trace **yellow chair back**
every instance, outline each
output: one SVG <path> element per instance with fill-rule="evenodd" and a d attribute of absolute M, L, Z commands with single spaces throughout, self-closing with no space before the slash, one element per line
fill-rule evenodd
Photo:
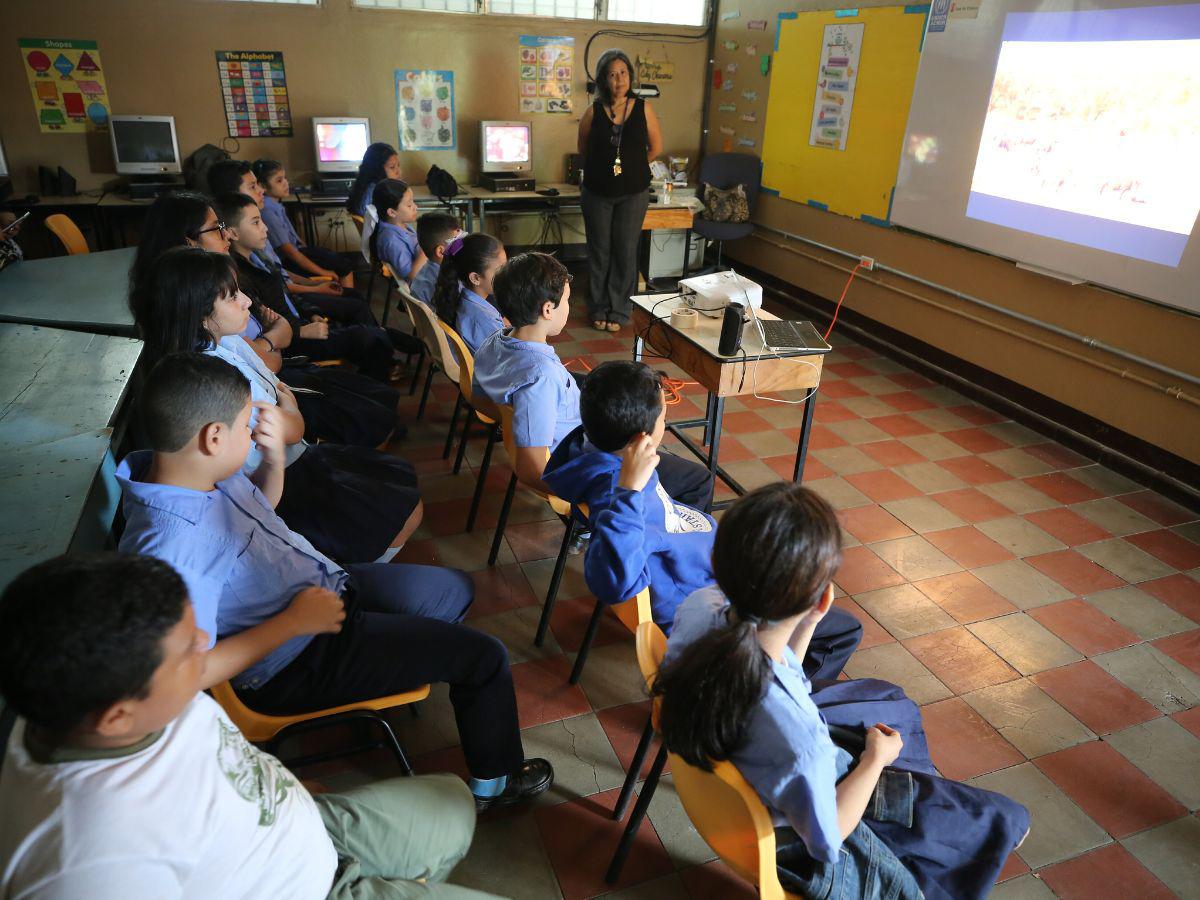
<path fill-rule="evenodd" d="M 649 586 L 630 599 L 613 606 L 613 611 L 621 622 L 636 636 L 639 626 L 646 623 L 653 624 L 651 613 Z M 581 506 L 585 519 L 588 511 Z"/>
<path fill-rule="evenodd" d="M 75 255 L 86 254 L 90 252 L 86 239 L 76 224 L 67 216 L 63 214 L 52 214 L 45 219 L 45 225 L 60 241 L 69 255 Z"/>
<path fill-rule="evenodd" d="M 248 740 L 255 743 L 263 743 L 269 741 L 284 728 L 297 723 L 325 717 L 352 710 L 372 710 L 376 712 L 421 701 L 429 695 L 431 686 L 425 685 L 410 691 L 352 703 L 302 714 L 275 716 L 255 712 L 243 704 L 228 681 L 211 688 L 212 695 L 233 722 Z"/>
<path fill-rule="evenodd" d="M 473 355 L 458 332 L 439 318 L 438 323 L 445 333 L 450 344 L 457 352 L 460 368 L 460 378 L 459 385 L 461 393 L 469 405 L 475 409 L 480 419 L 488 425 L 500 421 L 500 410 L 487 396 L 473 394 L 474 361 Z"/>
<path fill-rule="evenodd" d="M 511 464 L 515 466 L 516 456 L 516 447 L 513 435 L 513 410 L 511 405 L 496 404 L 500 413 L 502 426 L 502 440 Z M 554 495 L 548 495 L 526 484 L 525 487 L 547 501 L 555 513 L 561 516 L 571 515 L 571 504 Z M 546 455 L 546 461 L 548 461 L 550 454 L 547 448 Z"/>
<path fill-rule="evenodd" d="M 460 385 L 462 376 L 459 363 L 450 349 L 449 340 L 434 312 L 425 304 L 417 300 L 408 291 L 400 291 L 405 306 L 416 327 L 417 333 L 430 355 L 431 359 L 437 363 L 453 383 Z"/>

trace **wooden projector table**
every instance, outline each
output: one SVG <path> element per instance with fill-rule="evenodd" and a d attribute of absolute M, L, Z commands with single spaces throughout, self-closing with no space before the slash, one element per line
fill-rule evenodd
<path fill-rule="evenodd" d="M 718 463 L 725 399 L 732 396 L 772 394 L 789 390 L 806 390 L 793 477 L 793 481 L 801 482 L 824 355 L 830 348 L 828 344 L 804 350 L 770 350 L 764 347 L 753 321 L 745 325 L 741 349 L 735 356 L 723 356 L 717 352 L 722 320 L 702 315 L 694 329 L 678 329 L 671 323 L 671 312 L 687 305 L 678 293 L 632 295 L 632 323 L 635 330 L 634 359 L 640 362 L 647 347 L 655 354 L 672 361 L 709 392 L 705 418 L 668 422 L 667 428 L 715 474 L 740 495 L 746 490 Z M 703 444 L 709 444 L 707 452 L 683 433 L 684 429 L 703 428 Z M 763 320 L 778 318 L 760 308 L 756 314 Z M 714 503 L 714 509 L 730 503 Z"/>

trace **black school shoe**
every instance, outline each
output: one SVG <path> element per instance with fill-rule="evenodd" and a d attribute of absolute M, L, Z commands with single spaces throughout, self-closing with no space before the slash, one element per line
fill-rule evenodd
<path fill-rule="evenodd" d="M 553 783 L 554 774 L 551 762 L 542 758 L 526 759 L 518 771 L 509 775 L 506 787 L 500 794 L 493 797 L 475 797 L 476 811 L 480 813 L 489 809 L 507 807 L 534 797 L 547 791 Z"/>

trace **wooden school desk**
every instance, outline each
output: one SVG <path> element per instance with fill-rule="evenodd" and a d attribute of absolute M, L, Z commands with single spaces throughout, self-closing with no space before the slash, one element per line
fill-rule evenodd
<path fill-rule="evenodd" d="M 135 339 L 82 333 L 28 325 L 0 324 L 0 590 L 22 570 L 40 561 L 70 551 L 99 550 L 107 544 L 120 493 L 114 477 L 116 456 L 125 434 L 129 404 L 142 343 Z"/>
<path fill-rule="evenodd" d="M 746 491 L 718 462 L 725 401 L 727 397 L 801 390 L 811 392 L 796 414 L 801 426 L 792 481 L 801 482 L 825 351 L 766 351 L 752 322 L 743 331 L 742 352 L 729 357 L 717 353 L 722 319 L 700 315 L 695 329 L 678 329 L 671 324 L 671 311 L 687 306 L 677 293 L 633 295 L 632 322 L 635 332 L 634 358 L 640 361 L 648 347 L 655 355 L 667 358 L 708 391 L 706 418 L 668 422 L 667 428 L 716 475 L 740 495 Z M 682 432 L 690 428 L 704 428 L 704 441 L 710 448 L 707 452 Z M 756 314 L 764 320 L 778 318 L 760 308 Z"/>
<path fill-rule="evenodd" d="M 132 336 L 135 329 L 132 315 L 128 307 L 128 274 L 136 252 L 135 247 L 93 253 L 18 262 L 0 270 L 0 322 L 32 324 L 100 334 Z"/>

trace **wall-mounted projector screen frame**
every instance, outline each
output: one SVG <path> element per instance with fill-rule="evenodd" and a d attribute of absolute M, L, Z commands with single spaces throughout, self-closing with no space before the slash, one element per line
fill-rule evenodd
<path fill-rule="evenodd" d="M 1058 0 L 995 0 L 979 5 L 976 19 L 931 15 L 915 87 L 892 212 L 894 224 L 1058 273 L 1200 314 L 1200 3 L 1139 2 L 1132 0 L 1087 3 Z"/>

